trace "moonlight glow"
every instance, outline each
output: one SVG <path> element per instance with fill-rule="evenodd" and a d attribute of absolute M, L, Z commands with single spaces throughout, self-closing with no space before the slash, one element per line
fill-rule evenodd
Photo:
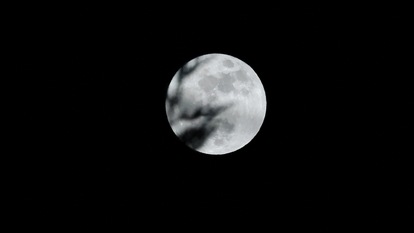
<path fill-rule="evenodd" d="M 208 154 L 225 154 L 238 150 L 250 142 L 258 132 L 264 120 L 266 109 L 266 99 L 263 86 L 259 78 L 252 68 L 242 61 L 232 56 L 221 54 L 209 54 L 195 58 L 190 61 L 175 74 L 169 86 L 167 96 L 166 105 L 167 117 L 172 129 L 177 136 L 192 149 Z"/>

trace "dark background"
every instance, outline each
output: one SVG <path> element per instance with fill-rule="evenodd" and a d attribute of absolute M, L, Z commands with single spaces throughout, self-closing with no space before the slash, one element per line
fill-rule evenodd
<path fill-rule="evenodd" d="M 409 13 L 391 10 L 356 10 L 309 8 L 298 9 L 252 8 L 248 6 L 237 8 L 208 7 L 203 5 L 186 10 L 162 12 L 156 7 L 130 6 L 102 8 L 96 6 L 60 7 L 44 12 L 31 11 L 30 6 L 13 19 L 14 60 L 16 88 L 11 100 L 16 101 L 15 145 L 12 155 L 15 167 L 10 175 L 15 185 L 18 226 L 33 229 L 116 229 L 121 232 L 189 230 L 193 232 L 209 232 L 226 231 L 335 232 L 364 231 L 413 232 L 413 172 L 412 168 L 413 114 L 412 78 L 413 50 Z M 227 155 L 209 156 L 192 151 L 179 141 L 170 128 L 165 114 L 165 99 L 168 85 L 176 71 L 190 59 L 208 53 L 222 53 L 234 56 L 248 63 L 260 77 L 267 95 L 267 115 L 259 133 L 245 148 Z"/>

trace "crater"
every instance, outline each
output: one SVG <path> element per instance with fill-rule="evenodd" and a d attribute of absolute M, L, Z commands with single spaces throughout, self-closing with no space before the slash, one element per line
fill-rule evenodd
<path fill-rule="evenodd" d="M 245 71 L 243 70 L 239 70 L 235 72 L 235 75 L 237 79 L 241 82 L 247 82 L 249 80 Z"/>
<path fill-rule="evenodd" d="M 214 144 L 217 146 L 222 146 L 224 144 L 224 140 L 222 139 L 215 139 Z"/>
<path fill-rule="evenodd" d="M 235 127 L 235 124 L 231 123 L 228 119 L 221 119 L 220 126 L 220 131 L 222 131 L 226 133 L 230 133 L 234 131 Z"/>
<path fill-rule="evenodd" d="M 250 91 L 245 88 L 244 87 L 241 91 L 242 95 L 244 96 L 248 96 L 250 92 Z"/>
<path fill-rule="evenodd" d="M 234 77 L 233 77 L 228 74 L 223 74 L 223 75 L 219 82 L 218 87 L 219 90 L 225 93 L 228 93 L 236 89 L 235 88 L 233 85 L 233 84 L 235 81 Z"/>
<path fill-rule="evenodd" d="M 230 60 L 227 60 L 227 59 L 223 61 L 223 66 L 228 67 L 226 68 L 230 68 L 234 67 L 234 63 Z"/>
<path fill-rule="evenodd" d="M 216 87 L 218 83 L 218 79 L 215 77 L 211 75 L 206 75 L 205 77 L 198 81 L 198 85 L 206 92 L 210 92 L 211 91 Z"/>

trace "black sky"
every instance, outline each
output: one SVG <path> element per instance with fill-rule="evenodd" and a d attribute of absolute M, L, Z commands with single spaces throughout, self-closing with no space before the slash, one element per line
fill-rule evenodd
<path fill-rule="evenodd" d="M 273 231 L 288 232 L 337 232 L 386 230 L 390 232 L 411 232 L 413 219 L 412 160 L 412 79 L 413 49 L 408 14 L 393 10 L 371 11 L 326 10 L 317 8 L 291 9 L 260 9 L 248 11 L 220 11 L 207 14 L 184 10 L 168 14 L 145 8 L 100 11 L 92 6 L 83 10 L 42 14 L 16 19 L 15 36 L 15 99 L 17 108 L 16 145 L 11 159 L 16 168 L 11 175 L 16 186 L 18 218 L 22 227 L 43 227 L 60 229 L 86 227 L 106 229 L 112 226 L 138 231 L 151 227 L 161 231 L 186 228 L 192 232 L 247 229 L 253 232 Z M 225 53 L 243 60 L 255 70 L 265 87 L 267 98 L 267 114 L 261 131 L 246 147 L 232 154 L 223 156 L 208 156 L 191 151 L 177 139 L 168 124 L 165 111 L 166 90 L 172 77 L 180 67 L 193 58 L 207 53 Z"/>

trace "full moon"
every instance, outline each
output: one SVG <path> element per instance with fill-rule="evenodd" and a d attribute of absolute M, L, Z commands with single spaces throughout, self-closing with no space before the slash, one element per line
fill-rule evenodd
<path fill-rule="evenodd" d="M 168 121 L 173 131 L 181 141 L 191 148 L 202 153 L 214 155 L 220 155 L 230 153 L 240 149 L 249 143 L 259 131 L 265 118 L 267 103 L 264 88 L 258 76 L 251 67 L 239 59 L 229 55 L 221 54 L 208 54 L 193 59 L 187 63 L 175 73 L 168 88 L 166 99 L 166 110 Z"/>

